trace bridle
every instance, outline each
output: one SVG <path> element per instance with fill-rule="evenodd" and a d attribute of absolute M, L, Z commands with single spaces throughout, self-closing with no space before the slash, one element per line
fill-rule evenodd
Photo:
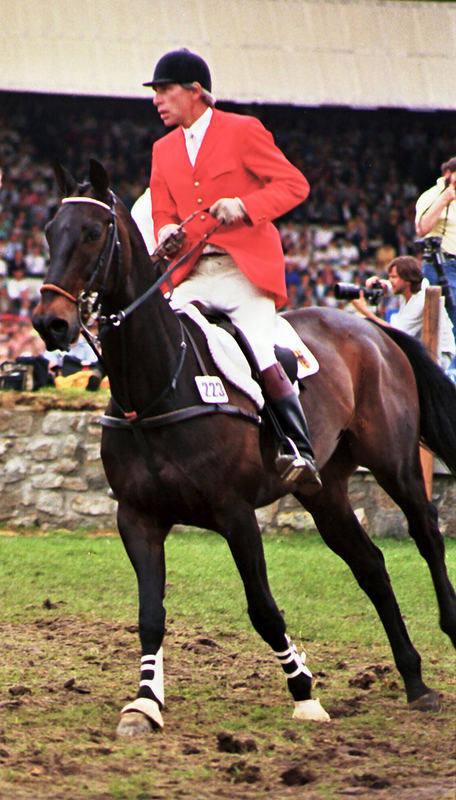
<path fill-rule="evenodd" d="M 79 321 L 85 336 L 91 335 L 86 326 L 84 319 L 91 316 L 95 309 L 99 307 L 99 292 L 93 292 L 92 288 L 105 264 L 109 265 L 115 252 L 117 252 L 120 272 L 120 243 L 118 237 L 117 217 L 115 207 L 117 198 L 110 189 L 111 205 L 90 197 L 67 197 L 62 199 L 61 204 L 74 203 L 89 203 L 103 208 L 110 212 L 112 218 L 109 226 L 105 244 L 86 288 L 82 290 L 77 298 L 58 285 L 46 283 L 41 286 L 40 292 L 53 291 L 74 303 L 78 308 Z M 117 327 L 168 280 L 173 272 L 189 259 L 192 255 L 204 245 L 207 240 L 220 226 L 223 222 L 217 221 L 212 228 L 201 237 L 196 244 L 158 278 L 147 290 L 124 309 L 107 317 L 100 317 L 101 324 Z M 181 222 L 173 235 L 182 230 L 184 226 L 203 210 L 197 209 Z M 162 247 L 158 247 L 153 255 L 160 253 L 159 260 L 167 263 Z"/>
<path fill-rule="evenodd" d="M 77 297 L 56 284 L 50 283 L 44 283 L 40 288 L 40 293 L 47 291 L 52 291 L 66 298 L 76 305 L 78 309 L 79 323 L 85 337 L 93 348 L 95 341 L 87 326 L 93 318 L 93 314 L 99 306 L 99 291 L 93 291 L 94 286 L 104 268 L 109 266 L 116 252 L 120 270 L 120 244 L 118 233 L 117 217 L 115 207 L 117 201 L 114 193 L 110 190 L 111 205 L 91 197 L 66 197 L 61 200 L 62 205 L 80 203 L 95 205 L 108 211 L 111 217 L 104 245 L 90 278 L 87 286 L 81 291 Z M 103 279 L 100 284 L 103 285 Z"/>

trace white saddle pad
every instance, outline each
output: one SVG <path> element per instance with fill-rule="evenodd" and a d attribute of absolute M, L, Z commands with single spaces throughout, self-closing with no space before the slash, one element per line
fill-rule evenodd
<path fill-rule="evenodd" d="M 201 329 L 205 335 L 210 353 L 219 370 L 232 384 L 250 397 L 259 410 L 264 406 L 264 399 L 259 385 L 252 377 L 249 363 L 233 337 L 226 331 L 217 325 L 209 322 L 193 303 L 188 303 L 178 310 L 192 319 Z M 289 349 L 293 351 L 297 357 L 298 365 L 298 379 L 315 373 L 319 368 L 318 361 L 304 344 L 294 329 L 283 317 L 277 316 L 276 337 L 276 344 Z"/>
<path fill-rule="evenodd" d="M 295 355 L 297 359 L 298 369 L 297 377 L 299 379 L 310 376 L 319 370 L 319 364 L 316 358 L 313 354 L 301 339 L 296 331 L 284 317 L 277 315 L 276 320 L 275 344 L 281 347 L 290 349 Z"/>

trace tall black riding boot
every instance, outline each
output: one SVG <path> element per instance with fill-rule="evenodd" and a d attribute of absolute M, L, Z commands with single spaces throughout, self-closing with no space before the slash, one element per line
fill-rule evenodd
<path fill-rule="evenodd" d="M 298 488 L 305 490 L 309 494 L 318 491 L 322 485 L 309 437 L 308 427 L 302 407 L 282 366 L 278 362 L 262 372 L 264 393 L 283 435 L 278 455 L 276 459 L 276 466 L 283 480 L 297 484 Z"/>

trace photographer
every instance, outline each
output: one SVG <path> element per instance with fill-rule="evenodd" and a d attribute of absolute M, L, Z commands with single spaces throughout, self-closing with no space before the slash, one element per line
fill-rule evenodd
<path fill-rule="evenodd" d="M 429 284 L 428 280 L 424 278 L 417 260 L 410 256 L 401 256 L 392 260 L 388 266 L 387 271 L 389 280 L 381 279 L 376 276 L 369 278 L 366 282 L 366 287 L 370 288 L 377 282 L 381 284 L 384 294 L 399 296 L 399 311 L 393 315 L 394 327 L 420 339 L 422 338 L 423 318 L 425 295 L 425 290 Z M 456 346 L 450 319 L 446 311 L 442 296 L 439 321 L 439 336 L 438 361 L 443 370 L 448 368 L 456 352 Z M 388 327 L 389 323 L 374 314 L 369 307 L 362 291 L 359 299 L 352 300 L 353 305 L 360 313 L 384 326 Z"/>
<path fill-rule="evenodd" d="M 425 248 L 423 256 L 423 273 L 432 285 L 442 285 L 446 299 L 446 306 L 452 322 L 454 332 L 456 333 L 456 202 L 456 156 L 441 165 L 442 176 L 438 178 L 436 184 L 421 195 L 416 204 L 416 212 L 415 225 L 418 236 L 427 238 L 436 237 L 441 237 L 441 244 L 440 251 L 437 255 L 432 248 Z M 444 289 L 446 283 L 449 291 Z"/>

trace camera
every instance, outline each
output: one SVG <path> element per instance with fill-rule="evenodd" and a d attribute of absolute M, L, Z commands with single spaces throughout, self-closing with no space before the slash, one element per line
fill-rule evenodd
<path fill-rule="evenodd" d="M 436 255 L 441 253 L 441 248 L 442 236 L 430 236 L 422 239 L 422 246 L 423 256 L 431 257 Z"/>
<path fill-rule="evenodd" d="M 383 297 L 383 286 L 378 280 L 370 287 L 359 287 L 358 285 L 342 282 L 334 284 L 334 292 L 336 299 L 351 301 L 360 297 L 360 289 L 363 289 L 365 300 L 377 305 Z"/>

